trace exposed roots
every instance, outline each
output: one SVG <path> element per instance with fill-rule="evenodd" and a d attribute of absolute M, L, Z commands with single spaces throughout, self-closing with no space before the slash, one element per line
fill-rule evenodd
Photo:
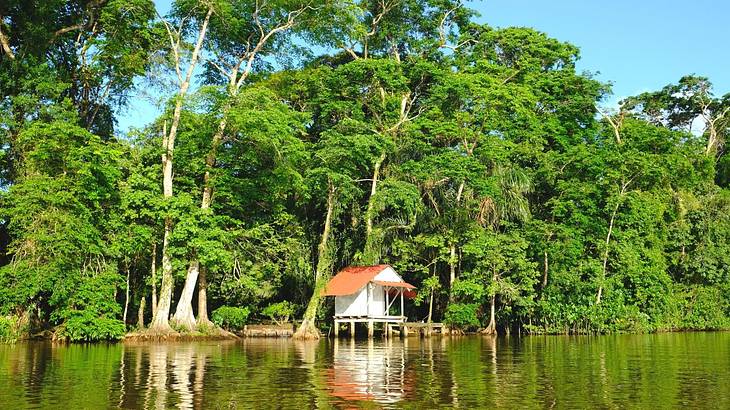
<path fill-rule="evenodd" d="M 321 337 L 320 333 L 313 321 L 305 319 L 302 323 L 297 329 L 293 335 L 293 338 L 299 340 L 316 340 Z"/>
<path fill-rule="evenodd" d="M 219 327 L 211 322 L 197 324 L 189 331 L 183 328 L 179 328 L 176 330 L 171 327 L 153 328 L 143 329 L 133 332 L 128 333 L 122 340 L 126 342 L 171 341 L 171 342 L 180 341 L 220 340 L 233 339 L 238 339 L 238 336 Z"/>
<path fill-rule="evenodd" d="M 496 336 L 497 334 L 495 327 L 491 326 L 489 326 L 478 332 L 482 335 L 492 336 Z"/>

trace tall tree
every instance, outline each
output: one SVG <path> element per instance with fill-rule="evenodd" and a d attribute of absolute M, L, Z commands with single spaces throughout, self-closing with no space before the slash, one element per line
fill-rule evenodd
<path fill-rule="evenodd" d="M 184 101 L 189 89 L 195 69 L 198 64 L 201 50 L 207 33 L 208 25 L 214 10 L 210 4 L 198 4 L 206 10 L 197 28 L 193 47 L 188 60 L 185 53 L 186 47 L 185 36 L 189 22 L 186 16 L 179 18 L 177 28 L 170 22 L 164 21 L 165 28 L 167 32 L 178 89 L 174 101 L 174 107 L 169 128 L 166 121 L 163 122 L 162 157 L 162 175 L 163 197 L 169 202 L 173 195 L 173 162 L 175 143 L 180 122 Z M 169 324 L 169 314 L 172 302 L 172 295 L 174 283 L 170 250 L 170 238 L 173 228 L 173 218 L 169 213 L 165 217 L 162 247 L 162 283 L 160 291 L 160 295 L 150 328 L 154 332 L 168 332 L 173 331 Z"/>

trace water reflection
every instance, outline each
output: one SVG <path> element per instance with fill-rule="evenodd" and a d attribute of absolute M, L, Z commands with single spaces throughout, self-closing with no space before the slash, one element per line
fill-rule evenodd
<path fill-rule="evenodd" d="M 413 389 L 414 377 L 407 377 L 407 371 L 412 373 L 412 369 L 408 370 L 406 366 L 407 356 L 406 343 L 390 340 L 376 344 L 374 340 L 358 342 L 351 340 L 334 340 L 332 367 L 326 370 L 328 392 L 337 399 L 361 401 L 373 401 L 381 403 L 395 403 L 402 399 L 405 394 Z"/>
<path fill-rule="evenodd" d="M 110 345 L 56 345 L 45 343 L 0 345 L 0 408 L 16 409 L 31 408 L 158 408 L 206 409 L 211 408 L 427 408 L 452 407 L 470 408 L 599 407 L 653 407 L 730 408 L 730 392 L 725 385 L 730 378 L 730 333 L 615 336 L 603 337 L 451 338 L 300 342 L 288 340 L 249 340 L 225 343 Z"/>
<path fill-rule="evenodd" d="M 156 344 L 147 343 L 135 345 L 122 345 L 118 377 L 112 379 L 112 390 L 118 390 L 120 398 L 118 404 L 118 408 L 147 408 L 164 409 L 170 407 L 185 409 L 195 409 L 204 408 L 204 392 L 207 363 L 211 355 L 220 355 L 225 346 L 220 344 Z"/>

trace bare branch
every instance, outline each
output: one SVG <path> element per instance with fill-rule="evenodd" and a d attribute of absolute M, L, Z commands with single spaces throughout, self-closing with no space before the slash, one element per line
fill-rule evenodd
<path fill-rule="evenodd" d="M 221 74 L 227 77 L 231 76 L 229 75 L 231 74 L 213 60 L 211 59 L 205 59 L 205 62 L 209 63 L 215 67 Z"/>
<path fill-rule="evenodd" d="M 307 5 L 299 9 L 289 12 L 285 23 L 280 24 L 270 30 L 260 38 L 253 50 L 245 52 L 239 60 L 237 67 L 239 67 L 245 62 L 245 66 L 238 79 L 232 79 L 232 83 L 235 82 L 235 88 L 239 89 L 250 74 L 255 58 L 272 36 L 276 34 L 287 30 L 293 27 L 296 23 L 296 18 L 298 17 L 307 10 L 312 10 L 311 6 Z"/>
<path fill-rule="evenodd" d="M 351 56 L 352 56 L 354 60 L 360 59 L 359 58 L 359 57 L 354 51 L 352 48 L 344 46 L 341 46 L 341 48 L 345 51 Z"/>
<path fill-rule="evenodd" d="M 600 107 L 596 106 L 596 110 L 608 121 L 612 128 L 614 132 L 614 134 L 617 144 L 621 144 L 621 140 L 620 129 L 622 125 L 623 119 L 622 115 L 619 116 L 619 120 L 615 121 L 613 118 L 603 111 Z"/>
<path fill-rule="evenodd" d="M 177 31 L 174 36 L 173 30 L 168 22 L 157 12 L 158 17 L 162 22 L 167 32 L 171 50 L 173 51 L 175 63 L 175 69 L 179 84 L 182 83 L 182 74 L 180 68 L 179 46 L 180 36 L 180 31 Z"/>
<path fill-rule="evenodd" d="M 54 37 L 57 37 L 71 31 L 80 30 L 87 26 L 86 24 L 74 24 L 76 25 L 69 26 L 55 31 L 54 33 Z"/>

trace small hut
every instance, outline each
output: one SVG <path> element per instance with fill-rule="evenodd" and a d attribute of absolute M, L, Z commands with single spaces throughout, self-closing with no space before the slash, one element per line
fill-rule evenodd
<path fill-rule="evenodd" d="M 335 309 L 334 322 L 335 336 L 337 336 L 340 322 L 349 322 L 351 332 L 354 336 L 354 327 L 356 322 L 368 323 L 368 337 L 373 335 L 374 323 L 383 323 L 386 328 L 389 323 L 395 323 L 402 324 L 406 322 L 404 310 L 404 297 L 413 297 L 415 286 L 405 282 L 395 270 L 389 265 L 376 265 L 374 266 L 351 266 L 344 269 L 332 278 L 327 285 L 324 296 L 335 296 Z M 397 310 L 396 314 L 391 314 L 392 310 Z"/>

